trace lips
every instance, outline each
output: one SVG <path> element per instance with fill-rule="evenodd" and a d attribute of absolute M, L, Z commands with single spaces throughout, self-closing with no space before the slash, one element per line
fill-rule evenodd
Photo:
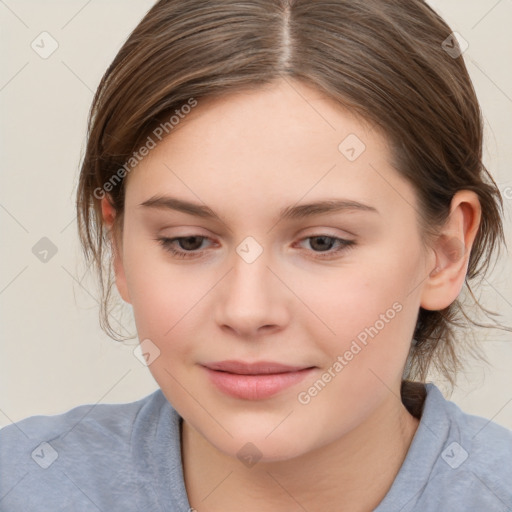
<path fill-rule="evenodd" d="M 268 398 L 280 392 L 297 384 L 314 371 L 314 367 L 300 366 L 290 366 L 275 362 L 262 362 L 248 363 L 240 361 L 223 361 L 208 363 L 203 366 L 210 381 L 223 393 L 239 399 L 250 400 L 260 400 Z"/>
<path fill-rule="evenodd" d="M 248 363 L 240 361 L 230 360 L 228 361 L 215 362 L 203 364 L 203 365 L 212 370 L 222 371 L 242 375 L 280 374 L 281 373 L 296 372 L 309 367 L 307 366 L 290 366 L 275 362 L 270 362 L 264 361 L 260 362 Z"/>

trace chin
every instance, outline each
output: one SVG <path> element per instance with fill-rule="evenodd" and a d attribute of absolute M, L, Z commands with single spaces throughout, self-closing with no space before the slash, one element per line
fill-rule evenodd
<path fill-rule="evenodd" d="M 208 441 L 220 451 L 229 456 L 237 459 L 249 468 L 256 463 L 269 463 L 289 460 L 305 454 L 308 449 L 303 436 L 295 436 L 284 431 L 279 434 L 275 432 L 268 437 L 268 433 L 272 429 L 264 429 L 256 432 L 253 426 L 244 434 L 242 429 L 238 429 L 238 435 L 228 439 L 224 436 L 220 439 L 208 439 Z"/>

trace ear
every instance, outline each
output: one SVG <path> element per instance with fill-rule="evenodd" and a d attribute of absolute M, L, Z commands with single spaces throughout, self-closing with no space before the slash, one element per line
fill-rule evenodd
<path fill-rule="evenodd" d="M 461 190 L 454 195 L 451 204 L 450 215 L 433 247 L 435 255 L 435 266 L 431 271 L 424 285 L 421 297 L 421 307 L 428 310 L 442 310 L 454 302 L 460 293 L 464 283 L 467 272 L 471 250 L 480 225 L 481 215 L 481 206 L 477 195 L 473 191 Z"/>
<path fill-rule="evenodd" d="M 101 200 L 102 215 L 104 223 L 108 226 L 109 232 L 109 236 L 114 260 L 113 264 L 115 275 L 116 285 L 120 295 L 125 302 L 131 303 L 128 291 L 122 255 L 123 255 L 122 241 L 113 227 L 116 215 L 116 211 L 113 205 L 110 195 L 106 194 Z"/>

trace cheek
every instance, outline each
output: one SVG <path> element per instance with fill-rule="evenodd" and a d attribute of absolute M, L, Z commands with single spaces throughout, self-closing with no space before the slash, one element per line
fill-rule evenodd
<path fill-rule="evenodd" d="M 310 330 L 310 334 L 326 355 L 319 379 L 328 384 L 314 380 L 304 383 L 302 400 L 311 400 L 306 409 L 310 415 L 333 426 L 331 435 L 338 435 L 335 418 L 347 418 L 346 429 L 350 428 L 387 398 L 392 387 L 400 381 L 410 346 L 418 311 L 418 298 L 410 294 L 414 263 L 404 263 L 391 273 L 389 268 L 360 267 L 340 277 L 338 283 L 327 286 L 312 298 L 311 306 L 335 334 L 329 333 L 319 321 L 315 323 L 314 332 Z M 324 297 L 331 297 L 327 302 Z"/>
<path fill-rule="evenodd" d="M 333 278 L 325 276 L 310 282 L 306 279 L 300 280 L 301 285 L 296 294 L 307 299 L 308 308 L 318 316 L 309 323 L 310 334 L 322 344 L 322 349 L 332 360 L 350 350 L 358 354 L 352 358 L 362 364 L 366 361 L 378 361 L 382 364 L 395 361 L 401 362 L 401 355 L 406 356 L 410 345 L 419 307 L 419 287 L 415 290 L 422 278 L 419 274 L 421 255 L 418 249 L 411 248 L 405 255 L 391 245 L 378 250 L 372 249 L 372 253 L 367 256 L 358 253 L 357 261 L 349 262 L 345 268 L 339 268 Z M 359 353 L 357 345 L 362 349 Z"/>
<path fill-rule="evenodd" d="M 149 370 L 169 401 L 179 408 L 189 407 L 190 397 L 186 390 L 190 392 L 194 389 L 194 377 L 189 373 L 195 362 L 197 347 L 200 337 L 196 326 L 204 324 L 205 313 L 201 308 L 201 298 L 205 293 L 204 284 L 191 282 L 192 278 L 176 267 L 170 272 L 171 266 L 152 263 L 150 267 L 143 265 L 145 259 L 141 257 L 138 264 L 132 266 L 131 293 L 134 318 L 138 336 L 140 341 L 149 339 L 154 345 L 150 345 L 157 355 L 148 367 Z"/>
<path fill-rule="evenodd" d="M 199 277 L 180 266 L 171 263 L 164 251 L 155 241 L 126 244 L 124 257 L 125 261 L 125 273 L 139 339 L 149 338 L 158 345 L 164 345 L 166 341 L 173 338 L 179 327 L 187 323 L 190 314 L 198 303 L 204 293 L 204 284 L 199 283 Z"/>

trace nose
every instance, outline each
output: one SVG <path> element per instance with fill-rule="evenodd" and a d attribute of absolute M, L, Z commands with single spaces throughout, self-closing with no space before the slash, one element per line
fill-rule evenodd
<path fill-rule="evenodd" d="M 265 251 L 254 261 L 249 263 L 235 253 L 233 259 L 233 266 L 221 282 L 216 299 L 216 323 L 224 330 L 228 330 L 241 337 L 251 339 L 282 330 L 289 321 L 290 310 L 289 305 L 290 295 L 286 288 L 276 275 L 275 270 L 268 267 L 269 262 Z"/>

